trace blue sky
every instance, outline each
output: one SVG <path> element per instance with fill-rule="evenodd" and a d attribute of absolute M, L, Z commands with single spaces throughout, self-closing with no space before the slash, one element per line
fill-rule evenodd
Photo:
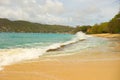
<path fill-rule="evenodd" d="M 0 0 L 0 18 L 7 18 L 13 20 L 25 20 L 33 22 L 49 24 L 53 24 L 68 25 L 74 26 L 79 25 L 92 25 L 94 24 L 103 22 L 108 21 L 115 16 L 116 13 L 117 15 L 119 8 L 119 0 Z"/>

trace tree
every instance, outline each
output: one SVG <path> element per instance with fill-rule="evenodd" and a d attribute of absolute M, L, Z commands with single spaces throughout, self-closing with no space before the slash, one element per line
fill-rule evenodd
<path fill-rule="evenodd" d="M 111 33 L 120 33 L 120 13 L 119 13 L 109 22 L 108 27 L 109 29 L 107 30 Z"/>

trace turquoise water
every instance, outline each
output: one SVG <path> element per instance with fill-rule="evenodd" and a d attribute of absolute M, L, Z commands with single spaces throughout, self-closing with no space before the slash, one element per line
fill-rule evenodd
<path fill-rule="evenodd" d="M 0 49 L 13 48 L 20 47 L 24 48 L 22 47 L 38 47 L 43 46 L 41 47 L 45 46 L 55 43 L 61 43 L 69 40 L 73 38 L 74 36 L 75 35 L 67 34 L 61 34 L 47 33 L 0 33 Z"/>
<path fill-rule="evenodd" d="M 5 50 L 3 49 L 11 50 L 11 49 L 15 50 L 19 48 L 24 49 L 29 49 L 28 53 L 28 55 L 30 50 L 31 52 L 31 49 L 41 49 L 37 52 L 40 52 L 40 54 L 43 54 L 44 51 L 45 53 L 49 50 L 56 50 L 57 48 L 57 52 L 53 51 L 55 52 L 49 53 L 51 54 L 55 53 L 56 54 L 60 54 L 58 53 L 62 54 L 65 53 L 63 54 L 78 52 L 81 50 L 89 48 L 91 48 L 106 44 L 108 42 L 107 40 L 103 38 L 93 37 L 87 35 L 81 32 L 78 33 L 74 35 L 72 34 L 64 34 L 48 33 L 0 33 L 0 50 Z M 64 46 L 66 47 L 61 47 Z M 20 52 L 23 53 L 25 52 Z"/>
<path fill-rule="evenodd" d="M 46 33 L 0 33 L 0 69 L 2 70 L 4 66 L 12 64 L 26 60 L 29 60 L 39 58 L 39 57 L 44 55 L 45 56 L 53 56 L 57 55 L 57 56 L 61 55 L 65 55 L 74 53 L 78 53 L 79 51 L 84 50 L 89 48 L 93 48 L 98 46 L 105 45 L 108 41 L 106 39 L 102 38 L 95 37 L 89 36 L 81 32 L 78 32 L 78 33 L 74 35 L 70 34 L 64 34 Z"/>

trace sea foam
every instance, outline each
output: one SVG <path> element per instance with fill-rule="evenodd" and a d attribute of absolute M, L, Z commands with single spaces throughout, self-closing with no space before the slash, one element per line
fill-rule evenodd
<path fill-rule="evenodd" d="M 35 59 L 40 57 L 38 56 L 40 56 L 47 52 L 48 51 L 50 51 L 58 49 L 64 46 L 78 42 L 78 41 L 88 39 L 86 38 L 91 37 L 81 32 L 77 32 L 79 33 L 76 33 L 74 38 L 68 41 L 61 43 L 55 43 L 51 45 L 47 46 L 43 48 L 20 48 L 6 49 L 1 49 L 0 52 L 0 70 L 3 70 L 4 68 L 4 66 L 10 65 L 16 63 L 26 60 Z"/>

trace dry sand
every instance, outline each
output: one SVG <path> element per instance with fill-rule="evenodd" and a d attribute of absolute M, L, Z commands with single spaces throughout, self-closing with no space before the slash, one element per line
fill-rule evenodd
<path fill-rule="evenodd" d="M 109 38 L 118 38 L 119 37 L 120 39 L 120 34 L 113 34 L 108 33 L 104 34 L 92 34 L 92 36 L 102 37 Z"/>
<path fill-rule="evenodd" d="M 8 66 L 7 65 L 3 71 L 0 71 L 0 80 L 120 80 L 120 52 L 119 52 L 114 55 L 115 54 L 110 54 L 105 56 L 103 55 L 101 54 L 99 58 L 99 59 L 95 57 L 96 55 L 94 55 L 92 59 L 90 59 L 86 57 L 86 59 L 83 57 L 87 55 L 80 56 L 82 55 L 77 54 L 65 56 L 51 57 L 43 57 L 40 59 L 33 60 L 31 61 L 27 61 L 12 65 Z M 101 52 L 97 50 L 94 51 L 94 50 L 91 51 L 89 50 L 82 53 L 89 53 L 91 52 L 97 54 L 97 52 Z M 109 56 L 109 57 L 107 60 L 106 57 Z M 101 59 L 104 58 L 105 57 L 105 59 Z M 105 34 L 104 36 L 106 36 Z M 103 37 L 103 34 L 102 35 Z M 119 48 L 120 50 L 120 47 Z"/>
<path fill-rule="evenodd" d="M 72 58 L 70 58 L 66 59 L 65 58 L 64 62 L 59 59 L 58 60 L 44 61 L 38 61 L 27 63 L 21 63 L 6 67 L 5 70 L 1 71 L 0 74 L 0 80 L 120 80 L 120 60 L 115 60 L 97 61 L 90 61 L 80 62 L 75 60 L 79 57 L 74 55 Z M 67 61 L 65 61 L 65 60 L 69 60 Z"/>

